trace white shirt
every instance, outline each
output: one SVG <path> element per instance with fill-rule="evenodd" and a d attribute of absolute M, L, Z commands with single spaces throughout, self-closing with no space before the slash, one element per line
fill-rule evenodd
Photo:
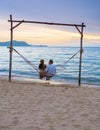
<path fill-rule="evenodd" d="M 47 66 L 45 70 L 47 75 L 48 76 L 52 76 L 56 73 L 56 69 L 55 65 L 51 64 L 47 65 Z"/>

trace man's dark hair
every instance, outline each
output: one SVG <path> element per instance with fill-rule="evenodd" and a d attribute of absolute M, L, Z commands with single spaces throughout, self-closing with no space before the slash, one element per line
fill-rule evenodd
<path fill-rule="evenodd" d="M 53 60 L 51 59 L 48 61 L 53 64 Z"/>

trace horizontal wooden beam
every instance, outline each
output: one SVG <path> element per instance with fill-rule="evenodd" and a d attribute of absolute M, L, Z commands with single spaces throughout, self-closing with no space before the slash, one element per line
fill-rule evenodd
<path fill-rule="evenodd" d="M 12 22 L 10 21 L 15 22 L 19 22 L 23 21 L 23 23 L 29 23 L 42 24 L 53 25 L 66 26 L 72 26 L 83 27 L 81 26 L 85 27 L 85 25 L 83 24 L 72 24 L 58 23 L 46 22 L 32 21 L 18 20 L 8 20 L 8 22 Z"/>

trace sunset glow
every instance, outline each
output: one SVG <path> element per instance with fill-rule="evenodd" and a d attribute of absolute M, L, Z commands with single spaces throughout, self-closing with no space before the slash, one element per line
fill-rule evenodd
<path fill-rule="evenodd" d="M 29 25 L 27 26 L 21 25 L 15 29 L 14 28 L 14 32 L 13 35 L 15 40 L 19 40 L 20 42 L 20 40 L 25 41 L 31 44 L 38 44 L 55 45 L 70 45 L 72 43 L 73 46 L 73 42 L 78 41 L 80 39 L 80 35 L 78 31 L 77 33 L 77 30 L 73 32 L 71 31 L 67 31 L 67 29 L 65 30 L 58 29 L 57 27 L 55 28 L 51 27 L 53 28 L 41 26 L 39 25 L 40 26 L 35 26 Z M 2 41 L 6 41 L 10 39 L 10 31 L 9 27 L 10 28 L 8 24 L 5 27 L 4 23 L 5 24 L 4 22 L 1 27 L 5 29 L 3 30 L 1 35 L 2 35 L 1 39 Z M 84 40 L 89 43 L 90 42 L 94 42 L 99 44 L 100 42 L 100 36 L 96 35 L 86 34 L 84 34 Z"/>

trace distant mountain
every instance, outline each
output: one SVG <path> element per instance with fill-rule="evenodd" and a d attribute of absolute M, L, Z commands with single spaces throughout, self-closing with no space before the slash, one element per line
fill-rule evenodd
<path fill-rule="evenodd" d="M 32 45 L 30 46 L 37 47 L 49 47 L 46 45 Z"/>
<path fill-rule="evenodd" d="M 35 45 L 29 44 L 23 41 L 19 41 L 13 40 L 13 46 L 26 46 L 39 47 L 47 47 L 47 45 Z M 10 46 L 10 41 L 5 41 L 7 42 L 0 42 L 0 46 Z"/>
<path fill-rule="evenodd" d="M 19 41 L 13 40 L 13 46 L 31 46 L 31 45 L 23 41 Z M 0 42 L 0 46 L 10 46 L 10 41 L 6 41 L 8 42 Z"/>

